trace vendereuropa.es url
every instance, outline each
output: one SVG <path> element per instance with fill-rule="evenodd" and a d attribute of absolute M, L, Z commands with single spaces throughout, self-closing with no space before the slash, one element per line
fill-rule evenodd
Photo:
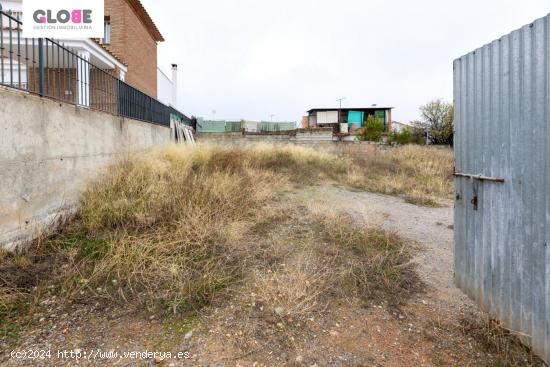
<path fill-rule="evenodd" d="M 164 352 L 144 350 L 145 351 L 119 351 L 95 349 L 70 349 L 68 350 L 13 350 L 9 353 L 11 358 L 19 360 L 46 360 L 50 359 L 73 360 L 109 360 L 118 359 L 141 360 L 189 359 L 191 354 L 187 351 L 173 352 Z"/>

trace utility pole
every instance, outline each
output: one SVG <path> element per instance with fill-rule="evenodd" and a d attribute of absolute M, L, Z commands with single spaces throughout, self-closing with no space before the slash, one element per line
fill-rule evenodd
<path fill-rule="evenodd" d="M 270 118 L 271 122 L 273 122 L 273 117 L 276 115 L 272 114 L 271 113 Z"/>
<path fill-rule="evenodd" d="M 215 117 L 216 111 L 214 108 L 212 111 L 213 119 L 211 120 L 215 121 Z"/>
<path fill-rule="evenodd" d="M 347 98 L 344 97 L 342 98 L 340 98 L 335 101 L 338 101 L 339 103 L 338 120 L 338 123 L 340 123 L 340 118 L 342 105 L 342 101 Z"/>

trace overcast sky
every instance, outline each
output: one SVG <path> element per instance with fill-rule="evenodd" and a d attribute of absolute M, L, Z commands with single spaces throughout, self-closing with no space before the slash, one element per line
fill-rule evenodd
<path fill-rule="evenodd" d="M 364 107 L 375 104 L 395 107 L 393 120 L 405 122 L 418 118 L 418 106 L 437 97 L 452 101 L 452 63 L 454 59 L 550 12 L 550 0 L 470 0 L 454 1 L 428 0 L 205 0 L 141 0 L 167 41 L 159 45 L 159 66 L 170 76 L 170 63 L 179 64 L 179 106 L 185 114 L 212 118 L 212 110 L 216 110 L 216 119 L 238 119 L 269 120 L 271 113 L 277 121 L 298 121 L 309 108 L 337 106 L 336 98 L 345 97 L 343 107 Z"/>

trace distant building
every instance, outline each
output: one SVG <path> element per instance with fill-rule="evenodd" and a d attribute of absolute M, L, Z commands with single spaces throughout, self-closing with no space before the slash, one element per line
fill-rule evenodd
<path fill-rule="evenodd" d="M 372 107 L 360 108 L 316 108 L 308 110 L 308 127 L 332 127 L 334 132 L 349 133 L 353 133 L 365 124 L 369 116 L 374 116 L 384 123 L 384 131 L 389 132 L 391 129 L 391 111 L 394 107 L 388 107 L 370 106 Z"/>
<path fill-rule="evenodd" d="M 160 68 L 157 68 L 157 92 L 158 90 L 157 98 L 160 102 L 178 109 L 177 102 L 178 89 L 178 85 L 177 76 L 178 68 L 177 64 L 172 64 L 171 73 L 171 78 L 166 75 Z"/>
<path fill-rule="evenodd" d="M 308 122 L 309 118 L 306 114 L 304 117 L 303 115 L 300 123 L 300 128 L 307 128 L 309 127 L 309 123 Z"/>
<path fill-rule="evenodd" d="M 411 127 L 411 125 L 395 121 L 392 121 L 391 126 L 392 131 L 396 132 L 400 132 L 404 130 L 403 129 L 407 127 Z"/>

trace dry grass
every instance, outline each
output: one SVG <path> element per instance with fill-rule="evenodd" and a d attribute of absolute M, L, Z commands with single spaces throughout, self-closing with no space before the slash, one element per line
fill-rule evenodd
<path fill-rule="evenodd" d="M 471 336 L 484 347 L 487 352 L 491 354 L 495 358 L 494 365 L 505 367 L 516 367 L 523 366 L 540 367 L 547 365 L 531 351 L 529 347 L 522 343 L 519 338 L 506 329 L 501 326 L 497 320 L 490 319 L 486 316 L 481 316 L 478 314 L 467 314 L 461 321 L 466 335 Z"/>
<path fill-rule="evenodd" d="M 282 263 L 267 268 L 262 266 L 256 269 L 250 282 L 253 286 L 252 290 L 246 289 L 243 294 L 254 294 L 253 301 L 262 304 L 271 315 L 298 320 L 303 320 L 311 314 L 325 311 L 334 302 L 386 303 L 392 306 L 398 306 L 414 292 L 420 290 L 422 285 L 413 270 L 411 259 L 413 248 L 405 243 L 397 234 L 380 229 L 360 226 L 349 215 L 318 208 L 308 214 L 310 221 L 301 221 L 300 226 L 308 228 L 309 232 L 303 237 L 290 236 L 285 239 L 285 243 L 275 245 L 279 247 L 293 247 L 293 251 L 288 253 Z"/>
<path fill-rule="evenodd" d="M 407 145 L 382 150 L 374 146 L 366 153 L 352 157 L 355 163 L 348 177 L 348 183 L 353 187 L 384 194 L 405 196 L 408 201 L 418 205 L 437 206 L 437 199 L 444 198 L 451 198 L 453 191 L 452 181 L 453 165 L 453 155 L 452 150 L 447 148 Z"/>
<path fill-rule="evenodd" d="M 284 213 L 273 219 L 261 210 L 293 182 L 298 184 L 322 182 L 328 180 L 345 183 L 358 171 L 349 160 L 302 147 L 263 145 L 239 148 L 202 145 L 197 147 L 173 146 L 134 156 L 113 166 L 103 177 L 91 183 L 83 195 L 76 220 L 52 237 L 40 241 L 25 253 L 6 255 L 0 252 L 0 270 L 4 276 L 0 277 L 0 327 L 5 328 L 23 307 L 29 309 L 43 286 L 56 285 L 66 297 L 96 297 L 177 312 L 193 311 L 211 302 L 215 296 L 232 284 L 254 274 L 259 296 L 270 309 L 283 308 L 286 315 L 300 316 L 325 309 L 329 295 L 364 298 L 391 297 L 396 303 L 410 284 L 409 256 L 398 236 L 373 229 L 357 228 L 348 216 L 318 217 L 316 228 L 297 252 L 289 245 L 285 248 L 262 248 L 244 238 L 252 231 L 271 227 L 274 220 L 284 224 Z M 280 269 L 274 263 L 288 256 L 293 261 Z M 405 165 L 405 153 L 390 153 L 401 165 Z M 384 177 L 391 172 L 376 165 L 375 174 Z"/>
<path fill-rule="evenodd" d="M 255 296 L 258 301 L 268 306 L 268 310 L 280 317 L 290 317 L 298 319 L 303 318 L 313 313 L 322 311 L 327 308 L 326 294 L 332 287 L 333 278 L 336 273 L 334 269 L 321 261 L 316 253 L 310 250 L 296 253 L 289 263 L 279 267 L 273 271 L 269 270 L 256 270 L 254 277 Z"/>
<path fill-rule="evenodd" d="M 253 253 L 238 242 L 246 232 L 245 222 L 252 222 L 258 209 L 290 180 L 300 181 L 317 179 L 321 176 L 331 176 L 346 169 L 343 162 L 330 156 L 295 147 L 279 147 L 260 145 L 251 148 L 227 148 L 211 146 L 187 147 L 175 147 L 161 150 L 120 163 L 110 174 L 94 184 L 85 192 L 80 206 L 81 230 L 94 241 L 91 248 L 74 257 L 71 267 L 76 273 L 67 279 L 77 279 L 77 288 L 90 287 L 99 293 L 126 300 L 138 298 L 148 304 L 159 304 L 174 311 L 194 309 L 208 303 L 217 292 L 241 277 L 242 270 Z"/>
<path fill-rule="evenodd" d="M 230 298 L 228 307 L 216 307 L 207 328 L 215 335 L 233 335 L 228 342 L 243 356 L 266 352 L 275 357 L 295 351 L 298 344 L 306 340 L 313 344 L 323 328 L 335 327 L 333 322 L 341 317 L 342 306 L 356 308 L 371 304 L 380 305 L 399 306 L 412 292 L 420 289 L 421 285 L 413 271 L 413 267 L 409 261 L 413 250 L 397 235 L 377 228 L 363 227 L 346 214 L 330 212 L 330 208 L 317 205 L 299 206 L 293 195 L 270 207 L 270 215 L 263 215 L 254 230 L 258 237 L 256 251 L 257 260 L 252 266 L 248 276 L 236 290 L 235 296 Z M 318 350 L 319 346 L 307 345 Z"/>
<path fill-rule="evenodd" d="M 411 260 L 414 247 L 407 243 L 397 234 L 377 227 L 359 226 L 350 215 L 343 213 L 326 212 L 321 215 L 317 214 L 319 229 L 324 244 L 321 248 L 323 258 L 328 258 L 335 262 L 333 266 L 339 269 L 335 289 L 347 296 L 355 297 L 367 302 L 383 300 L 393 306 L 398 306 L 414 292 L 421 290 L 421 283 L 415 272 Z"/>
<path fill-rule="evenodd" d="M 31 250 L 65 259 L 65 263 L 56 276 L 69 296 L 92 293 L 100 297 L 143 304 L 149 307 L 159 306 L 175 312 L 197 309 L 208 303 L 221 290 L 240 278 L 254 252 L 240 243 L 261 207 L 290 181 L 305 182 L 334 177 L 347 171 L 347 164 L 344 160 L 299 147 L 274 147 L 267 144 L 246 148 L 227 148 L 216 146 L 174 146 L 135 156 L 112 167 L 105 176 L 92 183 L 84 193 L 79 207 L 77 220 L 61 232 L 43 243 L 40 248 Z M 16 257 L 12 257 L 9 262 L 11 267 L 22 268 L 26 264 L 17 264 Z"/>
<path fill-rule="evenodd" d="M 42 291 L 44 280 L 48 278 L 57 264 L 56 260 L 48 256 L 38 256 L 35 254 L 23 254 L 2 252 L 0 256 L 0 339 L 7 339 L 14 340 L 18 339 L 22 324 L 28 323 L 28 319 L 20 316 L 28 315 L 36 305 Z"/>
<path fill-rule="evenodd" d="M 84 193 L 79 208 L 77 220 L 28 254 L 32 259 L 53 258 L 66 264 L 55 271 L 55 282 L 61 281 L 68 294 L 78 294 L 84 290 L 106 298 L 143 303 L 150 307 L 158 306 L 175 311 L 195 309 L 209 302 L 215 294 L 242 276 L 243 270 L 255 252 L 242 245 L 240 240 L 251 226 L 257 225 L 259 209 L 292 181 L 300 184 L 319 182 L 326 179 L 347 182 L 349 172 L 355 172 L 349 160 L 301 147 L 264 145 L 242 148 L 201 145 L 197 147 L 173 146 L 134 156 L 112 167 L 106 175 L 92 183 Z M 34 273 L 40 261 L 25 265 L 12 255 L 7 263 L 13 268 L 22 269 L 28 266 Z M 378 175 L 390 174 L 380 167 L 381 158 L 377 155 L 371 160 Z M 402 166 L 411 153 L 401 152 L 390 155 Z M 5 290 L 11 286 L 5 282 L 1 287 Z M 277 282 L 277 279 L 264 279 L 265 282 Z M 299 274 L 287 274 L 290 278 Z M 359 279 L 363 275 L 353 274 Z M 362 237 L 358 240 L 371 241 Z"/>

